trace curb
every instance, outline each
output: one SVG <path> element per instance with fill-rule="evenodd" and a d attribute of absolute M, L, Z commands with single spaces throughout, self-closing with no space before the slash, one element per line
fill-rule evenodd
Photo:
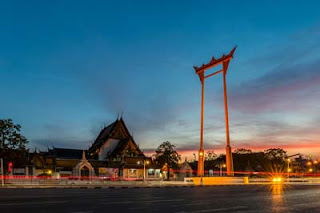
<path fill-rule="evenodd" d="M 0 186 L 0 190 L 3 189 L 131 189 L 160 188 L 184 188 L 205 187 L 226 186 L 247 186 L 268 185 L 275 185 L 272 183 L 251 183 L 249 184 L 224 184 L 204 185 L 164 185 L 158 186 L 160 185 L 148 186 L 136 186 L 138 185 L 130 186 L 125 186 L 117 185 L 119 186 L 93 185 L 85 185 L 75 186 L 77 185 L 69 186 L 40 186 L 34 185 L 16 186 L 12 185 L 1 187 Z M 305 184 L 308 185 L 320 185 L 320 184 Z M 285 186 L 288 183 L 284 183 Z M 297 185 L 299 184 L 295 184 L 293 185 Z"/>

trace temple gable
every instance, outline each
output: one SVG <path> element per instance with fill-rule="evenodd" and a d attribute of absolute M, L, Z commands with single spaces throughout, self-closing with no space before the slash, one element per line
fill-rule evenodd
<path fill-rule="evenodd" d="M 137 145 L 130 134 L 122 118 L 117 120 L 108 126 L 101 130 L 100 134 L 98 136 L 95 141 L 89 149 L 90 157 L 101 160 L 105 160 L 109 158 L 120 158 L 124 156 L 144 156 L 142 152 Z"/>

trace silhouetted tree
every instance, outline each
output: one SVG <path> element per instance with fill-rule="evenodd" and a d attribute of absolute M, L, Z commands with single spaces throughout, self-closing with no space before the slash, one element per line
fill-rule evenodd
<path fill-rule="evenodd" d="M 155 161 L 158 166 L 163 167 L 165 164 L 167 167 L 168 172 L 167 177 L 168 181 L 169 180 L 170 174 L 170 168 L 177 169 L 178 167 L 178 163 L 181 158 L 180 156 L 175 149 L 175 146 L 168 141 L 164 142 L 156 149 Z"/>
<path fill-rule="evenodd" d="M 284 149 L 278 148 L 271 148 L 264 151 L 264 152 L 266 156 L 269 160 L 278 161 L 285 161 L 286 155 L 286 151 L 282 150 Z"/>
<path fill-rule="evenodd" d="M 255 171 L 276 172 L 280 172 L 284 171 L 285 163 L 286 152 L 282 149 L 279 149 L 273 148 L 271 149 L 266 150 L 263 152 L 252 152 L 251 150 L 247 149 L 238 149 L 234 151 L 233 156 L 234 167 L 235 171 Z"/>
<path fill-rule="evenodd" d="M 239 154 L 250 154 L 253 152 L 249 149 L 239 148 L 240 149 L 236 149 L 234 152 L 234 153 Z"/>
<path fill-rule="evenodd" d="M 217 158 L 217 154 L 215 154 L 213 150 L 211 151 L 212 150 L 208 150 L 206 153 L 206 159 L 204 160 L 211 161 L 212 161 L 216 159 Z"/>
<path fill-rule="evenodd" d="M 5 159 L 5 161 L 13 161 L 15 166 L 15 163 L 22 164 L 20 163 L 25 163 L 27 156 L 26 144 L 28 143 L 28 140 L 23 136 L 20 133 L 21 126 L 18 124 L 14 124 L 12 120 L 13 119 L 0 119 L 0 157 Z"/>
<path fill-rule="evenodd" d="M 21 126 L 18 124 L 14 124 L 12 120 L 13 119 L 0 119 L 0 148 L 1 150 L 12 149 L 21 150 L 25 150 L 25 146 L 28 142 L 26 138 L 20 134 L 20 132 Z"/>
<path fill-rule="evenodd" d="M 264 151 L 264 154 L 267 159 L 267 164 L 264 165 L 265 170 L 272 172 L 281 172 L 285 171 L 285 165 L 286 167 L 285 159 L 287 155 L 286 156 L 286 151 L 280 148 L 271 148 Z"/>

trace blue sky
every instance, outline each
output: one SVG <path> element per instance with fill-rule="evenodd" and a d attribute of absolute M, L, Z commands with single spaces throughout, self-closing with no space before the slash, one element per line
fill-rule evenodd
<path fill-rule="evenodd" d="M 230 64 L 227 78 L 228 84 L 231 144 L 235 148 L 243 147 L 263 150 L 269 147 L 283 147 L 293 153 L 300 152 L 316 154 L 320 151 L 319 139 L 320 109 L 320 22 L 319 3 L 314 1 L 202 1 L 8 1 L 0 4 L 0 27 L 0 117 L 12 119 L 23 126 L 22 132 L 30 141 L 29 147 L 47 148 L 52 146 L 85 149 L 91 144 L 103 125 L 111 123 L 122 113 L 135 139 L 143 150 L 152 151 L 163 141 L 169 140 L 175 144 L 179 150 L 192 152 L 199 147 L 200 83 L 192 67 L 208 62 L 212 56 L 219 57 L 239 45 Z M 222 90 L 222 76 L 216 76 L 206 81 L 205 118 L 205 148 L 220 151 L 225 143 Z"/>

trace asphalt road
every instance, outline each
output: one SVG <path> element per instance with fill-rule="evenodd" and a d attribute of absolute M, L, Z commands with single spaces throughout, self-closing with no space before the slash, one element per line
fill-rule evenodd
<path fill-rule="evenodd" d="M 196 213 L 219 212 L 320 212 L 320 186 L 304 185 L 249 185 L 243 186 L 221 186 L 199 187 L 177 188 L 147 188 L 103 189 L 0 189 L 0 213 L 21 213 L 52 212 L 56 213 L 65 212 L 73 213 L 112 212 L 160 212 L 187 213 L 192 212 Z"/>

